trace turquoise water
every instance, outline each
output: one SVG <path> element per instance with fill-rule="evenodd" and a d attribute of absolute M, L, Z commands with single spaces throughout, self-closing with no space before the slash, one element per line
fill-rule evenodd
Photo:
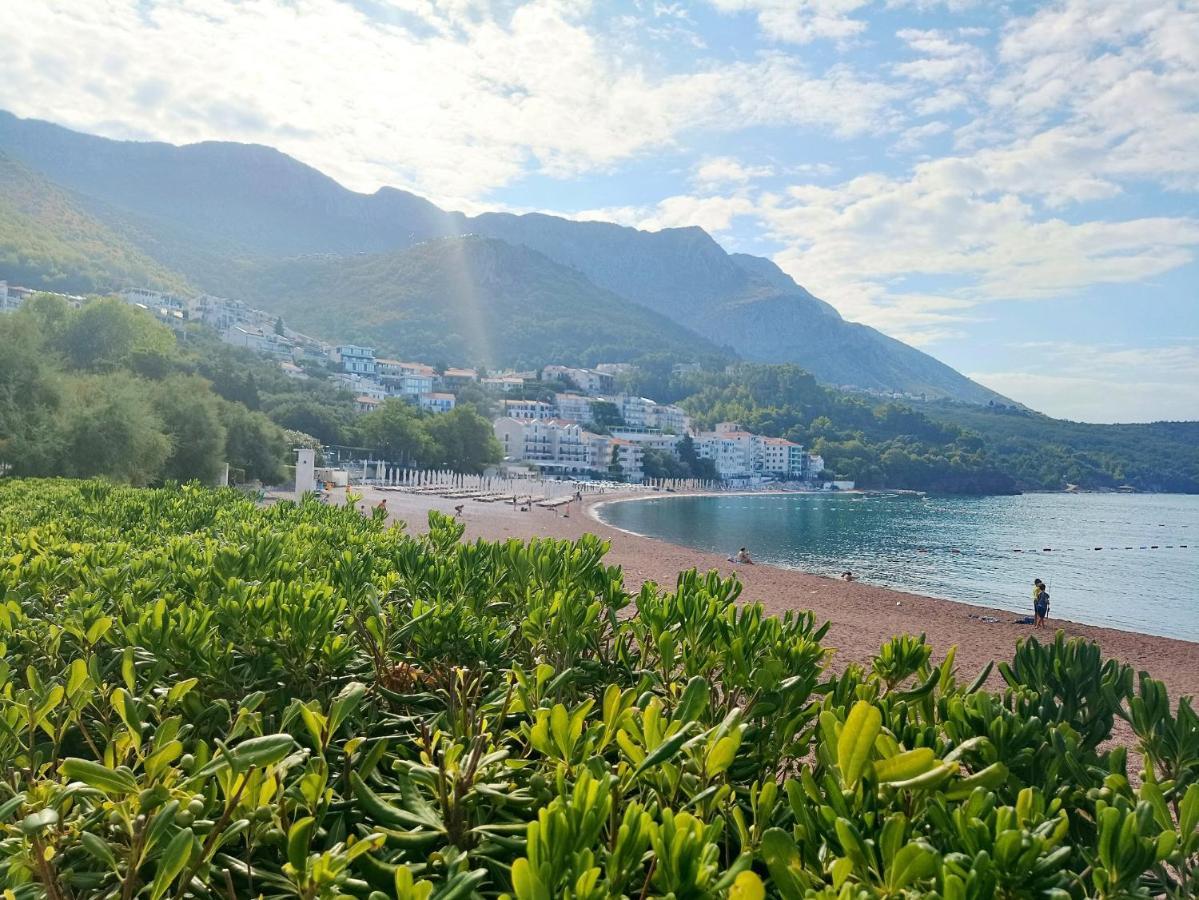
<path fill-rule="evenodd" d="M 906 495 L 845 495 L 730 495 L 711 497 L 664 497 L 606 504 L 598 510 L 602 520 L 616 527 L 698 549 L 729 554 L 746 545 L 757 561 L 833 576 L 848 569 L 865 582 L 1016 612 L 1031 612 L 1031 583 L 1035 576 L 1047 582 L 1052 598 L 1051 617 L 1199 642 L 1199 495 L 1033 494 L 1012 497 L 928 498 Z"/>

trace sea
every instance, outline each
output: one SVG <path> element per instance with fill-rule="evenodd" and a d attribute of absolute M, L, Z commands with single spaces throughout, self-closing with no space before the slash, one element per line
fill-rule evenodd
<path fill-rule="evenodd" d="M 1051 617 L 1124 630 L 1199 642 L 1199 495 L 1042 493 L 995 497 L 940 497 L 905 494 L 796 494 L 665 496 L 603 504 L 597 513 L 604 522 L 620 529 L 701 550 L 731 555 L 744 545 L 757 561 L 834 577 L 849 569 L 859 581 L 1031 616 L 1031 588 L 1034 577 L 1046 581 L 1051 597 Z"/>

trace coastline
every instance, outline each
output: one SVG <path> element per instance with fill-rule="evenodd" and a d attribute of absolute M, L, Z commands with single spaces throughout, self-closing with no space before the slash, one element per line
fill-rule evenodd
<path fill-rule="evenodd" d="M 990 661 L 1009 659 L 1018 640 L 1035 634 L 1029 625 L 1018 624 L 1012 612 L 927 596 L 765 564 L 746 566 L 729 563 L 723 555 L 695 550 L 610 526 L 598 518 L 594 511 L 608 503 L 648 499 L 656 495 L 629 492 L 587 496 L 565 516 L 538 506 L 523 514 L 507 504 L 464 503 L 465 538 L 497 540 L 539 538 L 576 539 L 585 533 L 594 533 L 609 543 L 608 562 L 623 568 L 627 590 L 635 593 L 646 580 L 671 589 L 679 572 L 692 568 L 736 576 L 743 586 L 741 601 L 761 602 L 768 615 L 810 609 L 819 621 L 832 623 L 824 644 L 835 651 L 830 664 L 834 670 L 869 661 L 882 643 L 899 633 L 926 634 L 938 661 L 951 646 L 957 645 L 956 664 L 961 678 L 970 679 Z M 1105 653 L 1165 681 L 1174 702 L 1182 695 L 1199 695 L 1199 643 L 1053 619 L 1049 628 L 1036 635 L 1040 641 L 1052 640 L 1057 630 L 1097 642 Z M 425 531 L 430 508 L 451 515 L 460 501 L 428 495 L 367 489 L 367 503 L 386 497 L 391 517 L 417 533 Z M 1000 683 L 997 672 L 989 680 L 994 687 Z"/>

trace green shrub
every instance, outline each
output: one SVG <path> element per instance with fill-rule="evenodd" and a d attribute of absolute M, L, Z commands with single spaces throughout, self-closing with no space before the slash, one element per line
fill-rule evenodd
<path fill-rule="evenodd" d="M 952 650 L 936 665 L 924 638 L 900 637 L 886 644 L 869 667 L 826 673 L 825 626 L 805 612 L 774 618 L 740 600 L 737 581 L 688 571 L 670 590 L 649 583 L 631 597 L 600 540 L 463 543 L 462 524 L 432 513 L 429 533 L 417 538 L 353 509 L 310 502 L 259 507 L 238 494 L 186 486 L 140 491 L 95 482 L 0 481 L 0 879 L 10 898 L 435 898 L 965 898 L 1195 896 L 1199 886 L 1199 733 L 1189 700 L 1172 707 L 1161 684 L 1143 674 L 1134 695 L 1132 672 L 1081 641 L 1024 642 L 1000 668 L 1007 685 L 1000 694 L 981 689 L 990 668 L 959 682 Z M 1123 749 L 1109 741 L 1115 717 L 1128 719 L 1145 766 L 1133 788 Z"/>

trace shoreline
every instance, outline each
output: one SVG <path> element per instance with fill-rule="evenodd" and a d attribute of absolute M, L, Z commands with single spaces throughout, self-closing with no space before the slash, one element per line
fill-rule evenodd
<path fill-rule="evenodd" d="M 627 591 L 634 594 L 647 580 L 672 590 L 679 572 L 694 568 L 736 577 L 743 587 L 739 602 L 760 602 L 767 614 L 778 615 L 791 611 L 811 610 L 818 622 L 831 622 L 823 644 L 834 651 L 829 667 L 838 672 L 850 663 L 868 663 L 883 642 L 900 633 L 925 634 L 938 661 L 953 644 L 960 678 L 969 680 L 989 662 L 1010 659 L 1018 639 L 1036 636 L 1041 642 L 1052 641 L 1057 631 L 1097 642 L 1105 655 L 1114 657 L 1165 682 L 1174 703 L 1181 695 L 1199 696 L 1199 643 L 1055 619 L 1048 628 L 1036 633 L 1029 625 L 1019 624 L 1013 612 L 981 606 L 765 564 L 749 566 L 730 563 L 724 556 L 692 549 L 609 525 L 598 518 L 595 510 L 608 503 L 651 499 L 660 495 L 629 492 L 587 496 L 564 515 L 538 506 L 523 514 L 507 504 L 486 504 L 387 490 L 366 489 L 367 503 L 386 497 L 390 516 L 415 534 L 427 530 L 427 514 L 432 508 L 451 516 L 457 504 L 464 504 L 465 539 L 499 540 L 541 537 L 574 540 L 589 532 L 609 543 L 608 564 L 622 567 Z M 994 687 L 1001 683 L 996 671 L 988 682 Z M 668 496 L 704 495 L 701 491 Z"/>

